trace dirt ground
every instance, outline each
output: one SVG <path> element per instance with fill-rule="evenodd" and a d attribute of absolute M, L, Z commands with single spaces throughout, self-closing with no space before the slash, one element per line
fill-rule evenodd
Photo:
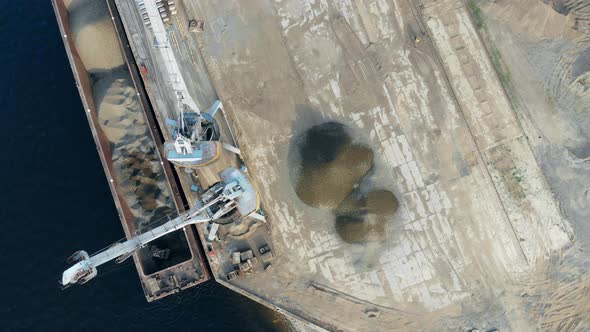
<path fill-rule="evenodd" d="M 559 14 L 552 6 L 538 1 L 521 1 L 532 6 L 534 10 L 499 2 L 495 4 L 481 3 L 486 19 L 486 25 L 493 44 L 499 51 L 502 61 L 510 72 L 511 95 L 515 101 L 517 112 L 523 121 L 536 155 L 552 189 L 576 231 L 577 237 L 585 249 L 590 245 L 590 224 L 582 222 L 590 217 L 590 163 L 590 136 L 587 129 L 590 125 L 590 71 L 590 25 L 586 23 L 590 18 L 590 9 L 583 11 L 571 10 L 568 15 Z M 572 8 L 576 8 L 575 4 L 582 5 L 584 1 L 569 1 Z M 539 15 L 532 14 L 540 11 Z"/>
<path fill-rule="evenodd" d="M 562 328 L 587 329 L 587 260 L 583 259 L 590 227 L 584 224 L 589 210 L 588 161 L 588 99 L 585 78 L 588 74 L 585 21 L 572 17 L 585 9 L 573 0 L 561 1 L 557 8 L 570 14 L 564 15 L 539 0 L 480 2 L 491 36 L 498 36 L 498 52 L 515 60 L 506 64 L 514 81 L 496 73 L 495 64 L 478 33 L 479 21 L 471 19 L 465 2 L 454 0 L 326 1 L 260 0 L 182 1 L 188 19 L 205 19 L 206 29 L 194 37 L 201 51 L 206 68 L 226 112 L 270 224 L 275 257 L 271 270 L 235 280 L 235 285 L 299 317 L 327 329 L 352 331 L 497 329 L 518 331 Z M 391 191 L 398 211 L 381 226 L 380 235 L 352 243 L 338 235 L 333 210 L 307 205 L 296 188 L 297 164 L 290 156 L 297 147 L 297 138 L 314 126 L 331 121 L 348 127 L 354 143 L 372 150 L 373 166 L 352 189 L 363 193 Z M 339 164 L 343 184 L 355 171 L 355 159 Z M 511 81 L 512 88 L 507 95 L 502 86 Z M 561 54 L 563 62 L 552 59 L 555 54 Z M 564 76 L 559 70 L 571 70 Z"/>
<path fill-rule="evenodd" d="M 406 1 L 378 1 L 367 3 L 332 2 L 262 1 L 185 2 L 188 16 L 207 18 L 208 28 L 199 38 L 207 67 L 235 129 L 243 154 L 273 227 L 273 242 L 278 257 L 271 272 L 236 281 L 240 287 L 328 329 L 432 329 L 435 325 L 450 328 L 488 328 L 535 329 L 534 302 L 522 294 L 522 280 L 542 280 L 555 263 L 547 258 L 573 244 L 574 232 L 563 217 L 534 154 L 530 136 L 516 115 L 462 1 L 441 1 L 418 4 Z M 349 244 L 337 235 L 330 210 L 308 206 L 299 199 L 293 185 L 289 155 L 296 137 L 314 125 L 330 121 L 339 122 L 353 129 L 356 140 L 374 150 L 374 166 L 362 186 L 392 191 L 400 202 L 400 209 L 383 230 L 385 236 L 372 242 Z"/>
<path fill-rule="evenodd" d="M 590 126 L 590 8 L 587 1 L 572 0 L 568 1 L 502 1 L 492 2 L 484 1 L 479 3 L 485 20 L 485 35 L 488 42 L 488 49 L 492 49 L 505 73 L 507 90 L 531 144 L 534 154 L 561 209 L 562 214 L 570 223 L 574 232 L 574 245 L 560 257 L 549 262 L 536 275 L 528 274 L 519 285 L 525 287 L 528 312 L 538 321 L 538 327 L 545 330 L 587 330 L 590 326 L 590 308 L 588 304 L 590 281 L 588 270 L 590 259 L 587 253 L 590 248 L 590 162 L 590 137 L 588 133 Z"/>

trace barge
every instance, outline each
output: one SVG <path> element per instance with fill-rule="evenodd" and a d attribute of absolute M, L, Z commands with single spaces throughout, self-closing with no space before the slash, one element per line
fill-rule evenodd
<path fill-rule="evenodd" d="M 76 32 L 72 30 L 70 19 L 79 12 L 70 13 L 65 0 L 53 0 L 52 3 L 66 51 L 97 148 L 113 197 L 127 239 L 154 228 L 167 221 L 165 217 L 182 214 L 188 206 L 184 193 L 178 189 L 178 179 L 171 165 L 163 159 L 164 137 L 157 123 L 142 82 L 140 71 L 129 49 L 128 43 L 115 7 L 112 1 L 106 1 L 105 19 L 112 22 L 114 36 L 117 40 L 125 65 L 115 69 L 119 76 L 124 75 L 124 82 L 131 82 L 127 90 L 135 91 L 136 96 L 127 97 L 138 103 L 139 114 L 134 115 L 141 120 L 133 126 L 133 133 L 122 132 L 118 137 L 128 137 L 140 132 L 145 133 L 140 139 L 147 144 L 128 145 L 121 148 L 122 143 L 113 141 L 113 135 L 105 126 L 105 120 L 100 117 L 97 101 L 104 100 L 105 96 L 97 97 L 96 85 L 97 74 L 87 69 L 75 42 Z M 211 275 L 203 256 L 203 251 L 196 228 L 192 225 L 169 235 L 150 246 L 143 248 L 132 255 L 147 301 L 153 301 L 185 289 L 202 283 L 211 279 Z M 137 149 L 140 161 L 149 164 L 138 171 L 151 174 L 144 179 L 127 170 L 134 153 L 133 148 Z M 149 194 L 155 190 L 158 194 L 147 203 L 143 194 Z M 153 255 L 167 249 L 170 254 L 165 257 Z M 138 182 L 140 187 L 128 188 Z M 145 148 L 153 145 L 153 149 Z"/>

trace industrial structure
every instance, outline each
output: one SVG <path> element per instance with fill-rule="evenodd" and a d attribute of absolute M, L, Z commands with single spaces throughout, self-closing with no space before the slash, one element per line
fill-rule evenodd
<path fill-rule="evenodd" d="M 178 166 L 191 168 L 203 166 L 218 158 L 222 147 L 219 142 L 219 129 L 213 117 L 221 105 L 220 101 L 215 102 L 208 113 L 202 113 L 190 94 L 176 58 L 172 50 L 165 25 L 169 20 L 167 12 L 176 13 L 174 1 L 152 0 L 139 0 L 137 3 L 146 26 L 152 29 L 154 37 L 154 45 L 164 60 L 165 68 L 172 89 L 177 101 L 176 112 L 179 121 L 169 119 L 168 123 L 173 134 L 171 140 L 164 145 L 166 159 Z"/>
<path fill-rule="evenodd" d="M 299 322 L 329 330 L 369 331 L 398 329 L 421 330 L 556 330 L 587 325 L 587 263 L 576 241 L 587 233 L 572 229 L 563 212 L 574 216 L 585 209 L 582 162 L 586 146 L 568 146 L 573 142 L 587 142 L 566 122 L 551 127 L 561 118 L 552 105 L 545 105 L 547 89 L 532 84 L 537 70 L 555 91 L 563 89 L 568 111 L 584 107 L 573 108 L 575 96 L 584 97 L 586 51 L 579 46 L 579 56 L 569 47 L 561 47 L 564 56 L 557 67 L 565 75 L 548 75 L 545 71 L 554 66 L 555 45 L 585 45 L 581 30 L 588 15 L 579 18 L 583 0 L 559 1 L 521 0 L 511 2 L 442 0 L 342 1 L 233 1 L 222 5 L 217 1 L 107 0 L 113 23 L 144 110 L 157 148 L 149 152 L 137 139 L 138 161 L 164 169 L 145 182 L 152 193 L 170 188 L 179 217 L 165 224 L 150 224 L 160 210 L 153 208 L 143 215 L 147 228 L 132 214 L 143 198 L 123 187 L 138 181 L 120 170 L 122 158 L 108 153 L 120 143 L 104 135 L 90 74 L 70 28 L 82 6 L 66 11 L 68 0 L 54 0 L 62 35 L 128 240 L 93 256 L 81 251 L 74 254 L 61 282 L 66 286 L 91 280 L 100 264 L 112 259 L 124 261 L 132 252 L 148 302 L 169 295 L 214 277 L 217 282 Z M 299 136 L 325 120 L 346 124 L 352 141 L 361 144 L 364 158 L 338 159 L 334 173 L 320 167 L 307 182 L 295 181 L 293 174 L 302 162 L 290 152 L 301 150 Z M 394 193 L 396 201 L 368 200 L 359 207 L 365 219 L 337 217 L 317 202 L 307 201 L 300 193 L 322 198 L 341 187 Z M 269 214 L 258 213 L 258 196 L 245 194 L 254 191 L 244 177 L 234 177 L 246 159 L 251 170 L 249 176 Z M 485 29 L 497 25 L 504 46 L 487 49 Z M 191 258 L 173 252 L 183 234 L 167 230 L 183 228 L 189 243 Z M 508 21 L 482 21 L 478 2 Z M 364 167 L 371 167 L 364 179 L 346 179 Z M 336 184 L 324 191 L 314 185 L 332 177 Z M 116 132 L 125 136 L 138 129 L 137 122 Z M 348 208 L 350 202 L 336 199 L 332 205 Z M 522 23 L 511 36 L 507 31 L 513 23 Z M 152 184 L 157 178 L 168 182 L 156 189 Z M 583 227 L 584 214 L 578 214 L 576 226 Z M 509 53 L 504 65 L 497 53 Z M 576 114 L 571 124 L 585 124 Z M 183 210 L 187 203 L 196 202 L 188 213 Z M 511 96 L 518 96 L 518 107 L 512 104 Z M 318 147 L 327 142 L 315 138 Z M 562 140 L 561 132 L 573 135 Z M 224 154 L 221 148 L 237 153 Z"/>
<path fill-rule="evenodd" d="M 173 142 L 166 142 L 164 146 L 166 159 L 178 166 L 190 168 L 201 167 L 213 161 L 218 158 L 221 150 L 221 145 L 218 140 L 219 138 L 219 128 L 213 116 L 221 106 L 221 102 L 217 100 L 211 108 L 209 113 L 203 113 L 187 110 L 187 106 L 183 105 L 180 112 L 179 121 L 168 119 L 167 123 L 173 133 Z"/>
<path fill-rule="evenodd" d="M 145 247 L 151 242 L 165 235 L 193 224 L 202 223 L 211 223 L 208 239 L 213 240 L 219 227 L 219 223 L 228 224 L 234 222 L 243 216 L 247 216 L 258 209 L 257 194 L 244 174 L 235 168 L 229 168 L 220 173 L 222 182 L 213 186 L 203 195 L 203 199 L 195 204 L 193 208 L 182 215 L 148 231 L 122 242 L 115 243 L 106 249 L 91 256 L 84 250 L 78 251 L 68 258 L 68 263 L 74 264 L 63 272 L 61 283 L 63 287 L 68 287 L 74 284 L 83 284 L 97 276 L 97 267 L 113 260 L 120 264 L 138 250 Z"/>

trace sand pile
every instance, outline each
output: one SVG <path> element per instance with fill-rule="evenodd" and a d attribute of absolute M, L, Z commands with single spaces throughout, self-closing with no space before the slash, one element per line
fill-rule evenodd
<path fill-rule="evenodd" d="M 398 208 L 399 203 L 393 193 L 389 191 L 385 190 L 376 190 L 370 192 L 367 194 L 366 203 L 367 212 L 377 217 L 393 215 Z"/>
<path fill-rule="evenodd" d="M 175 211 L 171 193 L 166 181 L 156 150 L 156 146 L 148 130 L 148 126 L 135 89 L 124 61 L 105 1 L 89 0 L 66 0 L 73 39 L 78 52 L 86 68 L 92 87 L 93 98 L 97 113 L 98 125 L 110 143 L 110 155 L 114 177 L 117 181 L 118 194 L 123 200 L 135 218 L 134 224 L 130 226 L 132 231 L 155 227 L 167 221 L 165 217 Z M 186 239 L 182 232 L 164 237 L 159 243 L 164 247 L 171 247 L 174 256 L 170 262 L 180 259 L 184 260 L 190 258 L 190 251 L 186 245 Z M 148 259 L 142 259 L 142 264 L 151 261 L 151 254 L 147 251 Z M 175 248 L 171 243 L 180 246 Z"/>
<path fill-rule="evenodd" d="M 340 152 L 334 160 L 315 167 L 305 163 L 302 168 L 302 172 L 297 187 L 297 193 L 300 199 L 307 204 L 314 207 L 335 208 L 352 192 L 354 187 L 372 167 L 373 152 L 368 148 L 359 146 L 346 146 Z"/>
<path fill-rule="evenodd" d="M 348 243 L 362 243 L 366 241 L 372 231 L 372 227 L 361 218 L 357 218 L 348 216 L 337 216 L 335 221 L 335 225 L 336 231 L 342 240 Z"/>
<path fill-rule="evenodd" d="M 120 181 L 119 185 L 124 191 L 126 201 L 130 202 L 129 207 L 134 215 L 145 221 L 147 221 L 153 215 L 153 211 L 163 207 L 167 207 L 172 204 L 171 199 L 166 183 L 163 179 L 162 172 L 160 164 L 154 155 L 155 151 L 155 147 L 151 141 L 146 138 L 139 138 L 140 148 L 136 144 L 118 145 L 116 150 L 113 151 L 113 163 L 118 166 L 115 170 Z"/>
<path fill-rule="evenodd" d="M 354 187 L 372 167 L 373 153 L 369 148 L 356 144 L 352 144 L 346 128 L 341 124 L 329 122 L 311 128 L 297 141 L 299 156 L 298 174 L 295 185 L 297 194 L 302 201 L 308 205 L 320 208 L 336 208 L 352 191 Z"/>
<path fill-rule="evenodd" d="M 373 153 L 370 148 L 352 142 L 346 127 L 337 123 L 330 122 L 312 127 L 297 140 L 297 156 L 289 158 L 296 163 L 295 190 L 299 198 L 307 205 L 318 208 L 330 208 L 335 214 L 335 230 L 346 243 L 357 243 L 378 240 L 384 232 L 384 228 L 387 221 L 392 219 L 398 207 L 398 201 L 390 191 L 384 190 L 376 190 L 362 193 L 358 189 L 361 183 L 373 166 Z"/>
<path fill-rule="evenodd" d="M 83 0 L 64 1 L 68 10 L 71 29 L 74 36 L 74 42 L 79 55 L 87 71 L 91 72 L 98 70 L 110 69 L 124 65 L 124 60 L 120 49 L 115 31 L 105 1 Z"/>
<path fill-rule="evenodd" d="M 399 204 L 392 192 L 385 190 L 376 190 L 368 192 L 366 195 L 358 194 L 353 194 L 348 197 L 342 203 L 334 212 L 336 216 L 335 227 L 338 234 L 345 242 L 352 243 L 359 243 L 377 241 L 382 238 L 385 231 L 385 225 L 393 216 L 398 208 Z"/>
<path fill-rule="evenodd" d="M 145 121 L 140 109 L 140 105 L 136 94 L 136 90 L 132 87 L 129 81 L 125 79 L 116 79 L 110 86 L 106 87 L 103 85 L 109 85 L 108 81 L 99 82 L 95 85 L 96 96 L 102 96 L 104 90 L 104 96 L 101 101 L 97 98 L 100 103 L 97 108 L 98 112 L 98 116 L 101 126 L 110 142 L 117 143 L 121 142 L 126 135 L 131 137 L 136 136 L 142 136 L 146 134 L 147 128 Z"/>
<path fill-rule="evenodd" d="M 106 19 L 97 22 L 92 25 L 84 25 L 75 35 L 75 42 L 76 48 L 84 64 L 85 68 L 89 71 L 104 69 L 110 69 L 124 65 L 124 61 L 115 33 L 111 20 Z"/>

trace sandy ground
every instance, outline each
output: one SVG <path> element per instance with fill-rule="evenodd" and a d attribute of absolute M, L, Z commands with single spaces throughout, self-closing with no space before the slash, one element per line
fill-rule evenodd
<path fill-rule="evenodd" d="M 562 218 L 521 125 L 513 111 L 463 4 L 458 1 L 425 1 L 418 21 L 418 7 L 407 1 L 374 1 L 369 3 L 296 1 L 204 2 L 185 1 L 187 16 L 207 18 L 207 30 L 199 36 L 206 64 L 236 132 L 244 156 L 272 223 L 274 245 L 279 256 L 271 272 L 236 281 L 241 287 L 331 329 L 374 330 L 432 328 L 434 322 L 448 328 L 534 328 L 535 322 L 529 319 L 517 287 L 510 289 L 505 286 L 545 262 L 547 257 L 571 243 L 572 232 L 569 223 Z M 392 191 L 400 202 L 400 209 L 386 225 L 382 240 L 357 245 L 347 243 L 336 233 L 331 210 L 311 207 L 300 200 L 290 178 L 289 154 L 295 138 L 314 125 L 329 121 L 341 122 L 353 129 L 355 139 L 374 150 L 374 164 L 367 187 Z M 415 36 L 423 38 L 415 45 Z"/>
<path fill-rule="evenodd" d="M 551 261 L 533 277 L 527 276 L 523 282 L 526 290 L 530 313 L 538 320 L 538 327 L 547 330 L 584 330 L 590 328 L 590 309 L 588 301 L 590 283 L 588 251 L 590 247 L 590 192 L 590 166 L 588 162 L 590 155 L 588 130 L 590 119 L 589 67 L 590 31 L 589 25 L 590 11 L 585 1 L 552 1 L 545 2 L 531 0 L 511 2 L 482 2 L 481 7 L 485 16 L 489 40 L 488 48 L 496 48 L 509 78 L 508 90 L 515 109 L 529 138 L 535 155 L 552 191 L 561 207 L 562 213 L 570 222 L 574 230 L 575 244 L 559 259 Z"/>
<path fill-rule="evenodd" d="M 70 22 L 79 54 L 85 66 L 88 71 L 105 70 L 112 69 L 124 65 L 123 57 L 120 51 L 114 28 L 109 16 L 105 14 L 104 4 L 100 3 L 94 3 L 83 0 L 71 0 L 65 2 L 70 14 Z"/>
<path fill-rule="evenodd" d="M 275 258 L 271 270 L 231 281 L 258 297 L 326 329 L 352 331 L 497 329 L 520 331 L 543 329 L 583 329 L 587 327 L 587 262 L 583 253 L 589 235 L 584 221 L 588 211 L 587 140 L 586 66 L 584 50 L 587 23 L 576 15 L 588 9 L 574 0 L 560 1 L 556 9 L 536 0 L 500 1 L 484 4 L 484 12 L 499 21 L 496 28 L 501 52 L 514 52 L 514 89 L 505 94 L 506 77 L 498 75 L 462 0 L 325 1 L 263 0 L 185 1 L 172 31 L 185 66 L 191 66 L 201 82 L 205 68 L 213 83 L 191 87 L 197 101 L 206 103 L 212 85 L 220 97 L 271 226 Z M 332 163 L 345 189 L 336 199 L 310 176 L 304 186 L 322 188 L 307 197 L 292 176 L 299 166 L 291 156 L 302 134 L 316 125 L 334 121 L 349 127 L 354 143 L 371 150 L 360 159 L 372 158 L 372 168 L 360 180 L 356 170 L 359 160 Z M 380 235 L 349 241 L 339 233 L 333 209 L 312 202 L 327 200 L 332 207 L 349 194 L 350 187 L 361 192 L 391 192 L 398 199 L 390 200 L 395 214 L 381 223 Z M 205 19 L 206 29 L 200 34 L 187 33 L 184 18 Z M 194 57 L 199 47 L 205 62 Z"/>

